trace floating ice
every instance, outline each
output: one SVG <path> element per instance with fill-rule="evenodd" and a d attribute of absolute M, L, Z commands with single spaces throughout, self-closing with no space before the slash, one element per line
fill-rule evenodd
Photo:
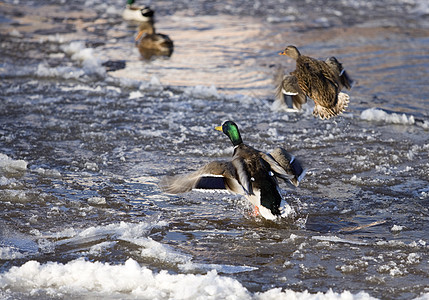
<path fill-rule="evenodd" d="M 411 125 L 415 123 L 414 117 L 412 116 L 408 116 L 404 114 L 401 115 L 396 113 L 388 113 L 380 109 L 375 108 L 371 108 L 365 110 L 361 112 L 360 118 L 367 121 L 375 121 L 388 123 L 399 124 Z"/>
<path fill-rule="evenodd" d="M 297 292 L 275 288 L 262 293 L 252 293 L 248 290 L 237 280 L 229 277 L 218 275 L 217 271 L 213 270 L 203 274 L 171 274 L 163 270 L 158 273 L 140 265 L 134 260 L 130 258 L 124 264 L 114 265 L 107 263 L 85 261 L 84 259 L 79 259 L 63 264 L 55 262 L 49 262 L 42 264 L 36 261 L 29 261 L 19 267 L 13 267 L 8 271 L 0 275 L 0 288 L 9 295 L 13 296 L 13 293 L 28 293 L 34 296 L 43 296 L 47 294 L 53 297 L 63 297 L 69 295 L 76 297 L 80 295 L 86 296 L 114 298 L 163 299 L 257 299 L 263 300 L 276 299 L 354 299 L 358 300 L 373 299 L 369 294 L 362 292 L 354 295 L 347 291 L 337 293 L 330 290 L 325 293 L 312 294 L 307 291 Z"/>
<path fill-rule="evenodd" d="M 194 98 L 219 98 L 219 95 L 215 86 L 213 85 L 209 86 L 209 87 L 201 85 L 197 85 L 195 86 L 187 87 L 184 91 L 184 95 L 190 96 Z"/>
<path fill-rule="evenodd" d="M 0 172 L 12 173 L 25 171 L 27 168 L 27 164 L 28 163 L 23 160 L 15 160 L 8 157 L 7 155 L 0 153 Z"/>
<path fill-rule="evenodd" d="M 0 260 L 11 260 L 16 259 L 23 258 L 25 255 L 19 251 L 19 250 L 14 247 L 6 246 L 0 246 Z"/>
<path fill-rule="evenodd" d="M 61 66 L 52 68 L 48 66 L 43 63 L 40 63 L 35 71 L 35 74 L 39 77 L 57 77 L 67 79 L 76 79 L 84 75 L 85 71 L 81 69 L 79 69 L 72 67 L 63 67 Z"/>
<path fill-rule="evenodd" d="M 98 255 L 103 253 L 106 249 L 114 247 L 117 243 L 116 241 L 111 241 L 113 242 L 102 242 L 91 247 L 89 251 L 90 254 L 94 255 Z"/>
<path fill-rule="evenodd" d="M 10 32 L 9 31 L 9 35 L 15 37 L 21 37 L 23 36 L 18 30 L 14 29 Z"/>
<path fill-rule="evenodd" d="M 139 89 L 142 90 L 159 91 L 163 89 L 163 87 L 159 78 L 153 75 L 150 80 L 151 81 L 146 82 L 146 81 L 141 83 L 139 86 Z"/>
<path fill-rule="evenodd" d="M 391 229 L 392 232 L 399 232 L 403 230 L 404 228 L 404 226 L 397 225 L 393 225 Z"/>
<path fill-rule="evenodd" d="M 97 74 L 102 77 L 106 77 L 106 70 L 101 61 L 98 57 L 94 55 L 94 49 L 90 48 L 86 48 L 84 43 L 80 41 L 76 41 L 66 45 L 62 45 L 62 50 L 69 55 L 71 55 L 71 59 L 77 61 L 81 62 L 83 68 L 87 74 Z"/>
<path fill-rule="evenodd" d="M 61 174 L 58 170 L 52 169 L 53 170 L 41 168 L 36 168 L 38 169 L 34 169 L 34 172 L 38 173 L 38 174 L 43 176 L 57 178 L 61 178 Z"/>
<path fill-rule="evenodd" d="M 90 197 L 92 198 L 88 198 L 88 200 L 87 200 L 89 204 L 94 205 L 102 205 L 106 204 L 106 199 L 103 197 Z"/>
<path fill-rule="evenodd" d="M 143 96 L 143 95 L 140 91 L 136 90 L 138 91 L 132 91 L 129 96 L 129 99 L 135 99 L 142 98 Z"/>
<path fill-rule="evenodd" d="M 367 245 L 367 243 L 355 240 L 351 240 L 342 238 L 335 236 L 313 236 L 312 239 L 316 240 L 332 242 L 337 243 L 345 243 L 355 245 Z"/>

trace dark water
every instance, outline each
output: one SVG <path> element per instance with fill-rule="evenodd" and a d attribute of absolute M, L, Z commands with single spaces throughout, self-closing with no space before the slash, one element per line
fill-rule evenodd
<path fill-rule="evenodd" d="M 427 299 L 429 291 L 429 137 L 429 87 L 429 9 L 425 1 L 268 1 L 249 3 L 245 1 L 158 1 L 150 3 L 156 10 L 158 31 L 167 34 L 174 40 L 175 49 L 172 57 L 143 61 L 133 44 L 137 24 L 123 22 L 121 16 L 122 6 L 114 1 L 92 1 L 58 4 L 48 1 L 0 2 L 1 48 L 0 63 L 0 295 L 5 298 L 51 297 L 174 298 L 198 298 L 182 291 L 190 283 L 173 284 L 174 280 L 199 274 L 208 281 L 195 288 L 201 298 L 226 298 L 226 291 L 238 298 L 286 297 L 286 292 L 326 293 L 328 299 L 351 292 L 357 300 L 361 291 L 379 299 Z M 245 142 L 265 152 L 282 145 L 306 163 L 308 173 L 297 190 L 284 186 L 284 196 L 299 213 L 297 220 L 267 221 L 250 216 L 251 208 L 243 198 L 227 194 L 190 193 L 177 196 L 163 194 L 156 185 L 164 174 L 189 172 L 214 159 L 228 159 L 233 150 L 226 137 L 212 129 L 228 118 L 239 124 Z M 273 79 L 279 67 L 292 72 L 293 62 L 276 54 L 288 44 L 296 44 L 306 55 L 321 58 L 336 55 L 357 83 L 350 92 L 351 102 L 346 113 L 334 120 L 324 121 L 313 118 L 311 102 L 301 113 L 289 113 L 273 109 Z M 171 291 L 154 295 L 138 289 L 147 282 L 136 282 L 134 288 L 119 281 L 98 280 L 101 275 L 114 277 L 118 270 L 102 269 L 111 264 L 132 274 L 129 258 L 154 274 L 169 274 L 176 277 L 153 280 L 158 291 Z M 238 287 L 214 283 L 225 278 L 237 279 Z M 107 72 L 103 65 L 106 61 L 126 68 Z M 79 273 L 94 274 L 79 286 Z M 60 272 L 77 275 L 61 281 Z"/>

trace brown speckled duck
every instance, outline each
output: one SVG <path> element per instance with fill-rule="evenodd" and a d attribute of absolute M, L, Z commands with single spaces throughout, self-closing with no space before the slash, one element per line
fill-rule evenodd
<path fill-rule="evenodd" d="M 326 62 L 315 59 L 307 56 L 301 55 L 298 49 L 294 46 L 287 46 L 283 52 L 279 53 L 281 55 L 287 55 L 296 61 L 296 70 L 285 76 L 277 88 L 276 96 L 279 97 L 283 94 L 292 96 L 293 106 L 298 109 L 306 102 L 306 97 L 311 98 L 315 103 L 313 115 L 322 119 L 328 119 L 343 112 L 349 103 L 349 96 L 341 91 L 342 87 L 350 88 L 352 83 L 350 79 L 340 63 L 334 57 L 328 58 Z"/>
<path fill-rule="evenodd" d="M 165 176 L 160 183 L 160 188 L 165 192 L 173 194 L 188 192 L 194 189 L 207 190 L 227 190 L 233 193 L 244 195 L 255 207 L 255 215 L 259 214 L 263 217 L 271 220 L 281 216 L 291 216 L 294 211 L 281 196 L 279 191 L 278 180 L 280 178 L 296 186 L 305 175 L 305 171 L 298 160 L 284 149 L 279 147 L 272 151 L 270 154 L 259 151 L 243 143 L 237 125 L 231 121 L 227 121 L 214 129 L 225 133 L 229 137 L 234 147 L 234 153 L 231 161 L 214 161 L 207 164 L 196 171 L 187 175 Z"/>
<path fill-rule="evenodd" d="M 156 33 L 154 26 L 152 22 L 144 22 L 140 24 L 139 29 L 138 35 L 136 37 L 137 46 L 142 57 L 149 60 L 152 56 L 171 56 L 174 48 L 173 42 L 167 35 L 163 34 Z"/>

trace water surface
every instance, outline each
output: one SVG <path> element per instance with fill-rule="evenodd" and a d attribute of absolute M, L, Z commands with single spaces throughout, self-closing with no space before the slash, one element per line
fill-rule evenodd
<path fill-rule="evenodd" d="M 169 35 L 176 45 L 172 57 L 144 61 L 133 44 L 137 25 L 121 20 L 121 5 L 113 1 L 89 1 L 58 5 L 49 1 L 26 1 L 19 5 L 1 1 L 0 122 L 0 295 L 6 298 L 49 297 L 190 298 L 198 296 L 220 298 L 235 294 L 239 299 L 287 296 L 287 292 L 300 296 L 302 292 L 323 293 L 332 298 L 351 292 L 356 297 L 410 299 L 429 294 L 429 211 L 429 114 L 428 97 L 429 43 L 428 8 L 424 1 L 383 1 L 372 4 L 365 1 L 256 2 L 251 6 L 239 0 L 215 3 L 208 1 L 158 1 L 150 4 L 156 9 L 158 31 Z M 156 185 L 164 174 L 187 173 L 214 159 L 229 159 L 233 150 L 226 136 L 212 129 L 228 118 L 239 124 L 244 142 L 266 152 L 280 145 L 299 157 L 309 169 L 298 189 L 282 186 L 284 196 L 299 213 L 296 219 L 271 222 L 250 216 L 252 209 L 243 198 L 228 194 L 191 193 L 173 196 L 162 193 Z M 276 54 L 289 44 L 297 45 L 303 54 L 323 59 L 333 55 L 340 59 L 356 83 L 350 92 L 351 104 L 342 116 L 325 122 L 311 116 L 312 102 L 300 114 L 273 110 L 274 92 L 273 80 L 279 69 L 289 72 L 295 67 L 291 60 Z M 125 63 L 125 68 L 108 72 L 103 62 Z M 90 274 L 83 281 L 78 274 Z"/>

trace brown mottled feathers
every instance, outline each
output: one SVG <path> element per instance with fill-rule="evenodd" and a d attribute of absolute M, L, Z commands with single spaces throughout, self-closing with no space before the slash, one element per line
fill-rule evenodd
<path fill-rule="evenodd" d="M 167 35 L 163 34 L 156 33 L 152 22 L 142 22 L 139 27 L 139 32 L 136 38 L 137 46 L 142 57 L 149 60 L 152 56 L 171 56 L 174 49 L 174 45 L 173 42 Z"/>
<path fill-rule="evenodd" d="M 297 110 L 301 109 L 303 104 L 307 102 L 307 98 L 300 88 L 297 80 L 296 76 L 290 75 L 284 75 L 282 70 L 277 80 L 276 87 L 277 85 L 275 99 L 281 102 L 281 104 Z M 286 103 L 285 95 L 291 97 L 292 103 L 290 104 Z"/>
<path fill-rule="evenodd" d="M 291 76 L 295 77 L 299 87 L 303 94 L 314 100 L 315 104 L 315 108 L 313 114 L 323 119 L 332 117 L 337 115 L 344 111 L 348 104 L 349 100 L 349 96 L 340 92 L 343 86 L 346 87 L 351 86 L 351 80 L 342 69 L 342 65 L 336 60 L 328 59 L 329 63 L 312 58 L 307 56 L 301 55 L 297 48 L 293 46 L 289 46 L 280 54 L 287 55 L 296 60 L 296 67 L 295 71 L 291 72 Z M 292 82 L 290 78 L 287 79 Z"/>

